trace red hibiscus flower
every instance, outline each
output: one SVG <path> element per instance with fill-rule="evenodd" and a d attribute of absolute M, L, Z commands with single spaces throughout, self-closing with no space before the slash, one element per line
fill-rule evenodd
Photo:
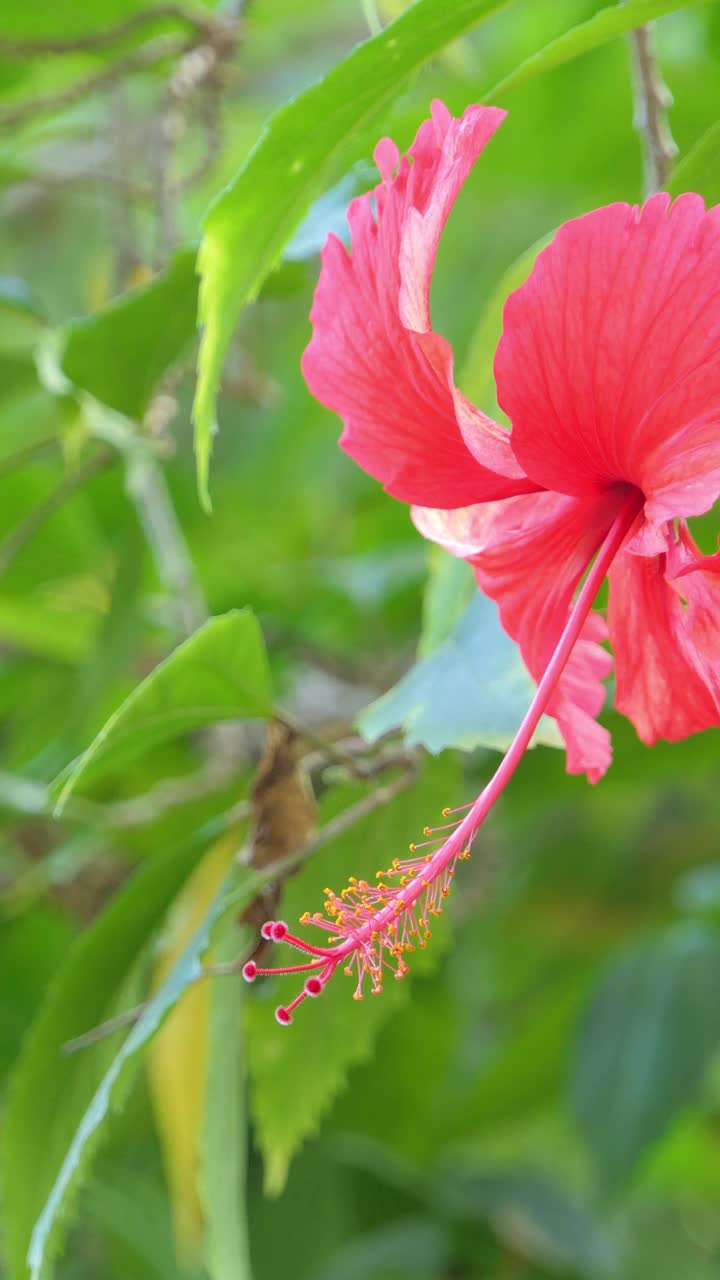
<path fill-rule="evenodd" d="M 357 975 L 357 996 L 367 975 L 376 991 L 388 964 L 399 977 L 407 968 L 405 953 L 424 941 L 460 858 L 517 765 L 542 714 L 554 716 L 567 747 L 567 770 L 598 780 L 611 763 L 609 734 L 597 721 L 613 659 L 601 643 L 609 638 L 615 662 L 617 708 L 632 720 L 642 741 L 675 740 L 720 723 L 720 556 L 701 555 L 686 520 L 709 510 L 720 495 L 720 206 L 707 212 L 700 197 L 655 195 L 642 208 L 613 204 L 565 224 L 538 257 L 531 275 L 506 303 L 495 367 L 498 400 L 512 423 L 508 432 L 470 403 L 454 383 L 452 348 L 430 326 L 429 291 L 438 242 L 450 209 L 474 162 L 503 119 L 501 110 L 472 106 L 457 120 L 437 101 L 406 157 L 386 138 L 374 152 L 382 182 L 350 205 L 351 253 L 330 235 L 312 310 L 313 336 L 302 363 L 312 394 L 343 418 L 342 447 L 395 497 L 410 504 L 419 532 L 472 563 L 480 589 L 497 603 L 502 626 L 516 642 L 539 690 L 498 771 L 464 817 L 428 843 L 436 851 L 393 862 L 375 887 L 355 880 L 339 895 L 327 890 L 326 915 L 304 918 L 337 938 L 329 947 L 313 948 L 288 933 L 283 922 L 268 923 L 266 937 L 289 940 L 308 954 L 312 974 L 294 1004 L 277 1012 L 283 1023 L 305 995 L 318 995 L 340 961 Z M 610 580 L 607 620 L 591 608 L 606 574 Z"/>

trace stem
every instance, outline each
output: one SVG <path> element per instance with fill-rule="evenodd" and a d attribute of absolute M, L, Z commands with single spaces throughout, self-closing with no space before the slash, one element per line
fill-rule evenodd
<path fill-rule="evenodd" d="M 672 97 L 662 78 L 655 53 L 651 24 L 647 24 L 631 32 L 630 39 L 633 67 L 635 109 L 634 123 L 641 140 L 643 152 L 644 182 L 644 196 L 648 197 L 665 186 L 677 148 L 671 133 L 667 118 L 667 109 L 672 103 Z"/>
<path fill-rule="evenodd" d="M 545 712 L 575 645 L 609 567 L 641 510 L 644 498 L 634 489 L 623 502 L 590 570 L 571 612 L 552 657 L 540 681 L 534 698 L 507 752 L 495 773 L 461 823 L 428 863 L 424 874 L 396 893 L 391 902 L 374 916 L 364 929 L 356 932 L 333 953 L 339 958 L 357 949 L 358 941 L 373 931 L 379 932 L 396 916 L 399 903 L 408 908 L 423 895 L 427 882 L 436 879 L 463 848 L 469 845 L 481 824 L 511 778 L 527 748 L 542 716 Z"/>

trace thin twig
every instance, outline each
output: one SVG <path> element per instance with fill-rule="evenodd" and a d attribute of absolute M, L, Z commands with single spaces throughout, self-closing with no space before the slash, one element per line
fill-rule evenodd
<path fill-rule="evenodd" d="M 116 457 L 114 450 L 108 448 L 100 450 L 75 469 L 69 472 L 52 492 L 35 507 L 28 514 L 6 537 L 0 544 L 0 576 L 6 573 L 16 558 L 32 538 L 43 526 L 64 504 L 68 499 L 92 477 L 112 464 Z"/>
<path fill-rule="evenodd" d="M 672 95 L 662 79 L 654 47 L 652 24 L 645 24 L 630 33 L 633 69 L 634 93 L 634 125 L 640 137 L 643 151 L 644 193 L 646 198 L 665 186 L 673 160 L 678 150 L 671 133 L 667 117 L 667 110 L 672 104 Z"/>
<path fill-rule="evenodd" d="M 73 83 L 62 89 L 17 104 L 0 112 L 0 129 L 14 127 L 37 115 L 56 111 L 70 106 L 92 94 L 105 89 L 130 75 L 145 71 L 166 60 L 180 57 L 194 47 L 196 38 L 181 37 L 169 35 L 156 40 L 117 59 L 113 64 L 99 72 Z"/>
<path fill-rule="evenodd" d="M 168 20 L 180 21 L 206 38 L 215 22 L 208 14 L 178 3 L 165 3 L 134 14 L 114 27 L 63 39 L 54 39 L 35 41 L 0 40 L 0 57 L 28 59 L 50 55 L 60 55 L 99 51 L 121 42 L 144 27 Z"/>
<path fill-rule="evenodd" d="M 319 849 L 382 806 L 389 803 L 411 785 L 417 774 L 417 757 L 408 757 L 405 769 L 391 782 L 379 787 L 324 825 L 315 836 L 295 852 L 262 868 L 267 881 L 280 879 L 306 861 Z M 137 1022 L 152 1001 L 148 1000 L 64 1043 L 63 1050 L 66 1054 L 72 1054 L 99 1041 L 121 1029 Z M 189 986 L 211 977 L 239 974 L 246 959 L 245 953 L 234 961 L 205 967 L 191 979 Z"/>

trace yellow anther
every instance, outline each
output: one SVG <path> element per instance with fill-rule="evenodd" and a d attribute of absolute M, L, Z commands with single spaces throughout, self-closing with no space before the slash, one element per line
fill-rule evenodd
<path fill-rule="evenodd" d="M 393 868 L 397 870 L 399 868 L 400 864 L 400 859 L 396 857 L 393 860 L 392 864 Z"/>
<path fill-rule="evenodd" d="M 442 809 L 442 815 L 443 817 L 447 817 L 451 816 L 452 811 L 450 807 L 446 807 Z"/>
<path fill-rule="evenodd" d="M 428 836 L 432 835 L 432 830 L 429 826 L 425 826 L 423 829 L 423 835 L 427 837 Z"/>
<path fill-rule="evenodd" d="M 359 991 L 355 991 L 353 994 L 353 998 L 356 1000 L 362 1000 L 363 998 L 363 994 Z"/>
<path fill-rule="evenodd" d="M 356 878 L 352 876 L 351 876 L 347 879 L 349 879 L 349 885 L 355 886 L 358 882 Z"/>
<path fill-rule="evenodd" d="M 441 889 L 441 893 L 443 897 L 447 897 L 449 894 L 450 890 L 446 887 L 442 887 Z"/>
<path fill-rule="evenodd" d="M 346 976 L 350 977 L 353 975 L 353 971 L 352 967 L 346 966 L 343 971 Z"/>
<path fill-rule="evenodd" d="M 424 859 L 426 863 L 427 863 L 431 862 L 432 858 L 432 854 L 427 854 Z"/>
<path fill-rule="evenodd" d="M 302 925 L 309 925 L 311 922 L 311 917 L 309 911 L 305 911 L 301 916 L 299 922 Z"/>
<path fill-rule="evenodd" d="M 413 853 L 413 854 L 417 852 L 417 848 L 416 844 L 411 842 L 408 847 L 409 847 L 410 852 Z"/>
<path fill-rule="evenodd" d="M 330 897 L 334 896 L 333 890 L 331 888 L 327 887 L 323 889 L 323 893 L 327 896 L 331 896 Z"/>

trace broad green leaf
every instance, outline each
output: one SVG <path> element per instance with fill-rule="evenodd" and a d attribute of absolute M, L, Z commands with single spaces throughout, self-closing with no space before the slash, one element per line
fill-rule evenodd
<path fill-rule="evenodd" d="M 247 989 L 240 977 L 216 979 L 211 989 L 208 1036 L 208 1065 L 205 1096 L 204 1123 L 199 1146 L 198 1186 L 204 1207 L 205 1227 L 204 1260 L 211 1280 L 251 1280 L 245 1189 L 246 1171 L 247 1129 L 245 1110 L 246 1092 L 246 1058 L 241 1032 L 242 1003 Z M 238 927 L 234 916 L 218 927 L 218 936 L 212 951 L 212 961 L 221 963 L 233 960 L 238 954 Z"/>
<path fill-rule="evenodd" d="M 681 158 L 674 167 L 667 185 L 668 192 L 674 197 L 685 191 L 693 191 L 702 195 L 709 207 L 720 202 L 720 120 L 714 123 L 701 137 L 686 155 Z"/>
<path fill-rule="evenodd" d="M 364 42 L 331 69 L 325 78 L 277 112 L 233 183 L 209 210 L 200 249 L 200 322 L 205 327 L 199 356 L 197 389 L 194 410 L 199 491 L 204 505 L 209 507 L 208 474 L 212 434 L 216 428 L 216 392 L 235 323 L 243 306 L 255 298 L 265 277 L 278 260 L 284 245 L 314 198 L 319 194 L 329 169 L 343 151 L 404 88 L 409 77 L 452 40 L 506 5 L 506 0 L 420 0 L 381 33 Z"/>
<path fill-rule="evenodd" d="M 450 636 L 427 657 L 418 662 L 389 692 L 370 705 L 357 720 L 362 735 L 372 742 L 393 728 L 403 727 L 408 745 L 422 745 L 435 755 L 451 745 L 468 751 L 483 746 L 502 751 L 509 745 L 536 690 L 515 645 L 502 629 L 494 603 L 477 594 Z M 563 745 L 554 721 L 542 719 L 532 742 L 555 746 Z"/>
<path fill-rule="evenodd" d="M 709 0 L 621 0 L 621 3 L 601 10 L 586 21 L 573 27 L 527 58 L 483 95 L 483 101 L 495 101 L 505 96 L 507 92 L 600 46 L 620 35 L 664 15 Z"/>
<path fill-rule="evenodd" d="M 239 888 L 241 895 L 238 906 L 244 906 L 256 890 L 259 882 L 255 873 L 249 868 L 235 868 L 224 881 L 202 923 L 162 984 L 145 1006 L 141 1015 L 111 1060 L 81 1117 L 40 1214 L 32 1230 L 27 1258 L 31 1280 L 41 1280 L 58 1245 L 59 1231 L 67 1211 L 69 1196 L 76 1186 L 80 1170 L 87 1167 L 103 1126 L 112 1108 L 117 1109 L 127 1095 L 137 1059 L 188 986 L 196 979 L 201 969 L 201 960 L 209 944 L 212 927 L 227 906 L 230 891 L 236 901 Z"/>
<path fill-rule="evenodd" d="M 254 987 L 258 997 L 249 1005 L 249 1062 L 251 1085 L 251 1113 L 265 1168 L 265 1184 L 268 1194 L 277 1194 L 283 1189 L 291 1160 L 307 1138 L 317 1132 L 321 1120 L 344 1085 L 349 1067 L 370 1057 L 380 1028 L 412 994 L 413 979 L 437 965 L 442 951 L 442 929 L 437 927 L 429 947 L 413 957 L 412 974 L 402 982 L 387 982 L 382 995 L 353 1000 L 354 983 L 339 970 L 318 1000 L 308 1000 L 299 1008 L 291 1027 L 279 1027 L 272 1014 L 276 1004 L 290 1001 L 301 985 L 302 975 L 259 982 Z M 304 910 L 314 911 L 322 906 L 324 885 L 331 884 L 339 891 L 351 874 L 369 878 L 404 848 L 420 828 L 452 800 L 456 784 L 455 762 L 448 758 L 426 762 L 419 784 L 381 807 L 317 852 L 298 875 L 289 882 L 282 900 L 281 916 L 293 925 Z M 341 788 L 340 796 L 347 804 L 357 797 L 357 788 Z M 271 965 L 286 962 L 281 948 L 274 949 Z"/>
<path fill-rule="evenodd" d="M 147 284 L 115 299 L 99 312 L 66 327 L 62 370 L 71 381 L 111 408 L 133 419 L 141 419 L 157 386 L 168 367 L 180 358 L 195 334 L 197 305 L 196 248 L 178 250 L 168 267 Z"/>
<path fill-rule="evenodd" d="M 196 840 L 157 855 L 133 877 L 91 929 L 81 936 L 60 972 L 28 1036 L 13 1079 L 4 1118 L 2 1147 L 3 1229 L 8 1267 L 13 1280 L 25 1280 L 28 1274 L 25 1261 L 32 1228 L 46 1200 L 83 1113 L 93 1095 L 117 1042 L 115 1038 L 67 1058 L 62 1045 L 107 1018 L 143 949 L 177 891 L 197 861 L 199 852 Z"/>
<path fill-rule="evenodd" d="M 170 738 L 221 720 L 246 717 L 265 717 L 271 713 L 272 701 L 270 678 L 266 655 L 257 621 L 249 610 L 240 610 L 212 618 L 175 650 L 140 684 L 110 718 L 85 752 L 56 781 L 59 791 L 57 809 L 61 811 L 67 799 L 81 781 L 85 784 L 104 770 Z"/>
<path fill-rule="evenodd" d="M 698 1098 L 705 1071 L 720 1044 L 720 1004 L 716 996 L 720 979 L 720 934 L 701 925 L 685 924 L 667 931 L 616 960 L 593 994 L 582 1021 L 572 1075 L 572 1102 L 577 1119 L 605 1182 L 611 1187 L 631 1172 L 642 1156 L 662 1137 L 678 1113 Z"/>
<path fill-rule="evenodd" d="M 437 1199 L 452 1218 L 468 1222 L 487 1221 L 510 1249 L 533 1262 L 564 1271 L 571 1270 L 585 1277 L 608 1276 L 613 1262 L 613 1248 L 608 1237 L 584 1205 L 569 1191 L 543 1173 L 527 1169 L 496 1170 L 486 1173 L 454 1166 L 443 1171 L 437 1182 Z"/>

